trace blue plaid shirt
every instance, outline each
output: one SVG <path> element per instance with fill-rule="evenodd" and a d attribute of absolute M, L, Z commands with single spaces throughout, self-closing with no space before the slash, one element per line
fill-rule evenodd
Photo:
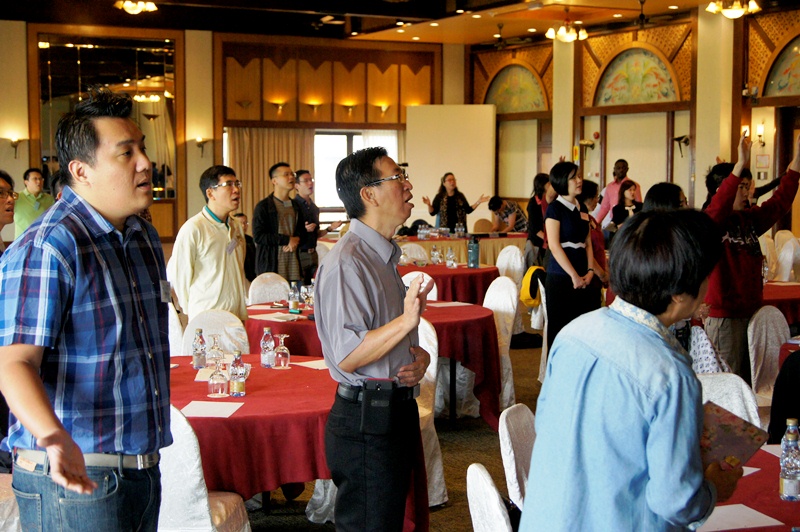
<path fill-rule="evenodd" d="M 137 216 L 128 217 L 122 234 L 70 188 L 64 187 L 62 198 L 9 247 L 0 260 L 0 345 L 25 344 L 45 347 L 40 372 L 45 389 L 56 414 L 83 452 L 141 454 L 154 452 L 172 442 L 169 417 L 169 363 L 167 309 L 160 296 L 161 281 L 166 279 L 163 253 L 156 230 Z M 36 449 L 36 440 L 12 414 L 8 438 L 3 443 L 5 449 L 17 448 Z"/>

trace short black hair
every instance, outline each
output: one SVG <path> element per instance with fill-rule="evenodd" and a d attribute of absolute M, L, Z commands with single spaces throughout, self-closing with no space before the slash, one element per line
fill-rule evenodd
<path fill-rule="evenodd" d="M 665 182 L 657 183 L 650 187 L 644 199 L 643 211 L 662 210 L 677 210 L 683 207 L 680 197 L 682 192 L 681 187 L 673 183 Z"/>
<path fill-rule="evenodd" d="M 615 166 L 618 163 L 625 163 L 625 165 L 629 165 L 628 164 L 627 160 L 623 159 L 617 159 L 619 160 L 615 161 Z"/>
<path fill-rule="evenodd" d="M 590 180 L 583 180 L 582 185 L 582 191 L 575 198 L 582 204 L 589 200 L 594 199 L 598 195 L 599 187 L 598 183 Z"/>
<path fill-rule="evenodd" d="M 705 178 L 705 182 L 708 194 L 706 201 L 703 206 L 703 210 L 710 204 L 711 200 L 716 193 L 723 180 L 727 178 L 731 173 L 734 167 L 734 163 L 726 163 L 717 164 L 711 168 Z"/>
<path fill-rule="evenodd" d="M 569 177 L 573 172 L 577 172 L 578 166 L 571 162 L 562 161 L 555 164 L 550 171 L 550 183 L 554 190 L 560 195 L 568 195 L 568 185 Z"/>
<path fill-rule="evenodd" d="M 219 183 L 219 178 L 225 175 L 230 175 L 236 177 L 235 171 L 229 167 L 221 165 L 215 165 L 204 171 L 199 180 L 199 185 L 205 199 L 206 203 L 208 202 L 207 189 Z"/>
<path fill-rule="evenodd" d="M 40 177 L 44 175 L 41 169 L 39 168 L 33 167 L 26 170 L 23 175 L 23 181 L 28 181 L 29 177 L 30 174 L 35 172 L 40 174 Z"/>
<path fill-rule="evenodd" d="M 499 196 L 495 195 L 489 200 L 488 205 L 488 209 L 493 212 L 497 211 L 502 205 L 503 199 Z"/>
<path fill-rule="evenodd" d="M 624 181 L 620 185 L 618 192 L 618 204 L 625 205 L 624 194 L 629 189 L 637 187 L 637 183 L 629 179 Z"/>
<path fill-rule="evenodd" d="M 55 172 L 51 175 L 50 180 L 49 186 L 51 193 L 54 198 L 57 198 L 63 189 L 65 177 L 61 177 L 63 173 L 68 173 L 68 169 L 62 166 Z"/>
<path fill-rule="evenodd" d="M 95 165 L 95 156 L 99 141 L 94 121 L 99 118 L 130 118 L 133 102 L 132 98 L 127 93 L 115 93 L 104 87 L 94 86 L 88 90 L 87 96 L 75 106 L 73 111 L 64 115 L 59 121 L 55 137 L 58 160 L 65 170 L 61 175 L 61 186 L 72 185 L 72 177 L 67 167 L 71 161 L 77 160 L 91 165 Z"/>
<path fill-rule="evenodd" d="M 291 167 L 288 163 L 284 162 L 278 162 L 270 167 L 268 173 L 270 180 L 273 176 L 273 174 L 275 170 L 281 167 L 287 167 L 291 168 Z"/>
<path fill-rule="evenodd" d="M 344 205 L 347 214 L 350 219 L 357 219 L 363 216 L 366 211 L 361 195 L 361 189 L 370 183 L 380 179 L 381 173 L 377 165 L 379 159 L 388 155 L 387 149 L 380 147 L 369 147 L 352 153 L 340 161 L 337 166 L 335 176 L 337 193 Z"/>
<path fill-rule="evenodd" d="M 10 187 L 13 192 L 15 186 L 12 177 L 5 171 L 4 170 L 0 170 L 0 180 L 6 181 Z"/>
<path fill-rule="evenodd" d="M 310 174 L 312 173 L 308 170 L 304 169 L 300 169 L 295 172 L 296 177 L 298 177 L 298 179 L 301 175 Z"/>
<path fill-rule="evenodd" d="M 539 199 L 541 199 L 545 193 L 546 185 L 549 181 L 549 175 L 546 173 L 539 173 L 534 177 L 533 184 L 533 193 L 532 195 Z"/>
<path fill-rule="evenodd" d="M 666 311 L 674 295 L 685 294 L 697 298 L 702 284 L 711 273 L 722 253 L 722 237 L 719 229 L 709 216 L 692 208 L 673 211 L 657 211 L 642 212 L 628 219 L 614 237 L 609 260 L 610 282 L 613 291 L 624 300 L 655 315 L 660 315 Z"/>

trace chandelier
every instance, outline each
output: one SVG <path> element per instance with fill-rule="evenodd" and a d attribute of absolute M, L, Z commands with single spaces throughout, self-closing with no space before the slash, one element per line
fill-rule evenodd
<path fill-rule="evenodd" d="M 588 34 L 585 29 L 581 28 L 578 31 L 575 26 L 568 16 L 569 8 L 565 8 L 565 12 L 567 15 L 563 23 L 557 27 L 550 27 L 546 32 L 545 36 L 550 39 L 557 39 L 562 42 L 569 43 L 579 40 L 584 40 L 588 38 Z"/>
<path fill-rule="evenodd" d="M 145 12 L 152 12 L 158 9 L 154 2 L 124 0 L 119 0 L 113 4 L 115 8 L 123 10 L 129 14 L 136 15 Z"/>
<path fill-rule="evenodd" d="M 748 14 L 752 14 L 761 11 L 761 9 L 756 0 L 718 0 L 711 1 L 705 11 L 716 14 L 720 13 L 727 18 L 732 19 L 736 19 Z"/>

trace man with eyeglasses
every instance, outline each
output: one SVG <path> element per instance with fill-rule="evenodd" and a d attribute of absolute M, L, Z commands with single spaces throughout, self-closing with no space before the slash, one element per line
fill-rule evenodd
<path fill-rule="evenodd" d="M 306 240 L 299 246 L 299 258 L 304 284 L 309 285 L 314 277 L 318 266 L 318 258 L 316 251 L 317 239 L 323 237 L 330 231 L 338 229 L 342 225 L 340 221 L 333 222 L 327 229 L 320 229 L 319 216 L 320 211 L 312 198 L 315 180 L 308 170 L 298 170 L 295 185 L 297 194 L 295 198 L 303 212 L 305 219 Z"/>
<path fill-rule="evenodd" d="M 403 527 L 406 500 L 414 471 L 425 467 L 419 458 L 420 430 L 417 404 L 418 386 L 430 361 L 430 355 L 419 346 L 417 327 L 433 282 L 424 285 L 421 274 L 407 290 L 396 268 L 402 251 L 392 239 L 396 229 L 408 219 L 413 208 L 411 184 L 401 169 L 383 148 L 369 148 L 352 153 L 340 162 L 336 171 L 336 188 L 351 220 L 351 229 L 325 257 L 319 267 L 315 295 L 316 324 L 326 363 L 333 379 L 340 383 L 326 425 L 326 457 L 337 491 L 335 518 L 337 530 L 349 531 L 372 530 L 400 531 Z M 426 501 L 415 506 L 418 529 L 427 529 L 428 510 Z M 426 488 L 415 484 L 415 489 L 427 494 Z"/>
<path fill-rule="evenodd" d="M 23 175 L 23 179 L 25 187 L 15 205 L 14 217 L 15 231 L 15 238 L 18 238 L 30 225 L 35 220 L 54 204 L 54 198 L 49 194 L 43 192 L 45 181 L 43 177 L 42 172 L 39 168 L 29 168 Z"/>
<path fill-rule="evenodd" d="M 247 319 L 245 300 L 244 261 L 246 245 L 242 226 L 232 213 L 239 208 L 241 197 L 241 182 L 237 180 L 234 170 L 226 166 L 218 165 L 208 168 L 201 176 L 199 185 L 207 203 L 199 213 L 186 221 L 177 234 L 167 270 L 169 279 L 177 296 L 179 304 L 190 320 L 202 311 L 212 309 L 229 311 L 243 320 Z"/>
<path fill-rule="evenodd" d="M 305 218 L 298 202 L 288 196 L 294 190 L 296 177 L 288 163 L 280 162 L 272 166 L 269 171 L 274 191 L 257 204 L 253 214 L 252 231 L 256 246 L 256 273 L 261 274 L 267 272 L 277 273 L 288 281 L 302 281 L 303 277 L 301 271 L 298 253 L 298 248 L 306 239 Z"/>

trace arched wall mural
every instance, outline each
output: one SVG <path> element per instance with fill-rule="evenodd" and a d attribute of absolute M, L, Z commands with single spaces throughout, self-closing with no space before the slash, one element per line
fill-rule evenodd
<path fill-rule="evenodd" d="M 680 101 L 679 86 L 672 66 L 659 50 L 641 43 L 632 43 L 616 55 L 607 65 L 599 79 L 595 93 L 594 106 L 610 106 L 644 104 Z"/>
<path fill-rule="evenodd" d="M 496 105 L 498 114 L 544 111 L 548 111 L 548 102 L 542 82 L 538 75 L 530 69 L 520 64 L 512 64 L 502 68 L 491 81 L 483 103 Z"/>
<path fill-rule="evenodd" d="M 797 36 L 784 47 L 772 64 L 764 86 L 763 96 L 793 96 L 800 95 L 800 36 Z"/>

